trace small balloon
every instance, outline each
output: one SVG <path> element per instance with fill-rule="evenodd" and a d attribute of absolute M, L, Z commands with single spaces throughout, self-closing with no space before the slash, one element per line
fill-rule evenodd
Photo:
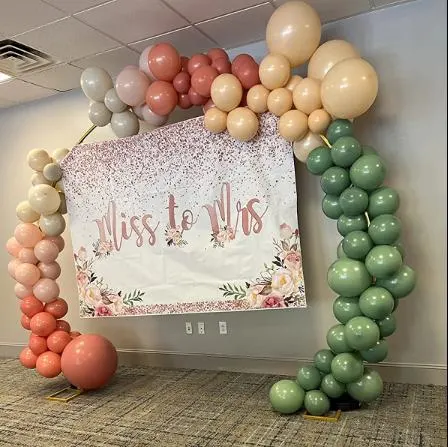
<path fill-rule="evenodd" d="M 39 280 L 40 276 L 40 271 L 35 265 L 27 263 L 21 263 L 16 266 L 14 274 L 16 281 L 28 287 L 34 286 Z"/>
<path fill-rule="evenodd" d="M 235 66 L 235 61 L 232 65 L 232 73 L 238 78 L 242 85 L 244 89 L 249 89 L 254 86 L 260 83 L 259 72 L 259 67 L 255 60 L 249 55 L 249 59 L 244 60 L 239 64 Z"/>
<path fill-rule="evenodd" d="M 378 279 L 385 279 L 390 277 L 398 271 L 402 264 L 402 258 L 400 253 L 397 248 L 389 245 L 376 245 L 367 255 L 365 261 L 366 268 L 372 276 Z"/>
<path fill-rule="evenodd" d="M 65 245 L 64 239 L 60 236 L 45 236 L 44 239 L 47 240 L 48 240 L 56 244 L 57 245 L 60 252 L 64 249 Z"/>
<path fill-rule="evenodd" d="M 148 66 L 150 71 L 157 80 L 171 82 L 181 70 L 182 66 L 180 56 L 174 46 L 169 43 L 158 43 L 152 47 L 148 54 Z"/>
<path fill-rule="evenodd" d="M 10 237 L 7 242 L 6 245 L 6 249 L 7 251 L 11 256 L 18 257 L 18 255 L 23 246 L 19 244 L 19 242 L 14 238 L 16 237 Z"/>
<path fill-rule="evenodd" d="M 278 128 L 280 135 L 288 141 L 292 142 L 300 140 L 305 137 L 308 131 L 307 120 L 307 116 L 302 112 L 298 110 L 289 110 L 282 115 L 279 120 L 278 124 Z M 273 92 L 275 92 L 275 89 L 269 96 L 270 99 Z"/>
<path fill-rule="evenodd" d="M 44 307 L 43 303 L 32 295 L 31 295 L 22 299 L 20 303 L 20 308 L 21 312 L 30 318 L 31 318 L 36 314 L 43 311 Z"/>
<path fill-rule="evenodd" d="M 188 62 L 188 72 L 191 76 L 194 72 L 194 71 L 203 66 L 211 65 L 211 59 L 207 56 L 203 54 L 196 54 L 192 56 Z"/>
<path fill-rule="evenodd" d="M 334 195 L 326 194 L 322 200 L 322 211 L 328 218 L 333 219 L 338 219 L 343 213 L 339 203 L 339 197 Z M 308 163 L 309 156 L 307 161 Z"/>
<path fill-rule="evenodd" d="M 330 402 L 326 394 L 319 390 L 310 390 L 305 395 L 304 404 L 306 409 L 308 413 L 314 416 L 320 416 L 324 415 L 329 412 L 330 406 Z"/>
<path fill-rule="evenodd" d="M 325 134 L 325 133 L 331 122 L 331 116 L 323 109 L 318 109 L 313 111 L 309 114 L 308 121 L 308 126 L 311 132 L 318 134 Z"/>
<path fill-rule="evenodd" d="M 57 299 L 49 303 L 45 303 L 44 311 L 50 313 L 56 320 L 63 318 L 66 314 L 68 310 L 68 306 L 67 302 L 63 299 L 61 298 L 57 298 Z"/>
<path fill-rule="evenodd" d="M 46 216 L 55 213 L 58 209 L 60 205 L 60 197 L 56 189 L 49 185 L 42 184 L 31 187 L 28 193 L 28 200 L 33 210 L 40 214 Z"/>
<path fill-rule="evenodd" d="M 50 314 L 46 312 L 39 312 L 32 317 L 30 321 L 30 327 L 33 333 L 42 337 L 46 337 L 52 333 L 56 328 L 56 319 Z"/>
<path fill-rule="evenodd" d="M 200 106 L 205 104 L 206 103 L 208 99 L 199 94 L 193 87 L 190 87 L 188 94 L 189 99 L 192 105 Z"/>
<path fill-rule="evenodd" d="M 234 138 L 240 141 L 248 141 L 255 137 L 258 130 L 259 124 L 257 116 L 248 108 L 243 107 L 239 107 L 230 111 L 227 117 L 227 129 L 230 135 Z"/>
<path fill-rule="evenodd" d="M 139 60 L 139 64 L 138 66 L 141 71 L 147 75 L 150 81 L 153 81 L 157 79 L 155 77 L 149 68 L 149 53 L 153 47 L 155 45 L 150 45 L 144 49 L 140 55 Z M 115 113 L 120 112 L 120 110 L 115 111 L 117 112 L 113 111 Z"/>
<path fill-rule="evenodd" d="M 129 110 L 123 112 L 117 113 L 113 113 L 111 121 L 111 127 L 114 133 L 117 137 L 122 138 L 131 136 L 136 135 L 139 131 L 140 125 L 137 117 L 134 113 Z"/>
<path fill-rule="evenodd" d="M 347 385 L 347 390 L 350 396 L 355 399 L 361 402 L 371 402 L 378 398 L 381 394 L 383 390 L 383 382 L 380 375 L 376 371 L 366 368 L 364 373 L 362 377 L 355 382 L 351 383 Z"/>
<path fill-rule="evenodd" d="M 389 214 L 384 214 L 374 218 L 370 223 L 368 230 L 368 233 L 374 243 L 378 245 L 387 245 L 396 243 L 399 238 L 401 234 L 401 230 L 402 226 L 400 220 L 396 216 Z"/>
<path fill-rule="evenodd" d="M 40 261 L 44 263 L 51 263 L 55 261 L 59 254 L 59 249 L 57 245 L 51 241 L 43 239 L 43 240 L 39 241 L 34 248 L 34 254 L 36 258 Z"/>
<path fill-rule="evenodd" d="M 92 100 L 99 102 L 103 102 L 106 94 L 109 89 L 113 87 L 113 83 L 111 78 L 109 74 L 103 69 L 98 67 L 89 67 L 82 72 L 80 81 L 82 90 L 87 97 Z"/>
<path fill-rule="evenodd" d="M 276 411 L 283 414 L 291 414 L 297 412 L 302 407 L 305 395 L 304 391 L 295 381 L 284 379 L 275 383 L 271 388 L 269 394 L 270 401 L 273 408 Z"/>
<path fill-rule="evenodd" d="M 355 230 L 348 233 L 344 238 L 342 242 L 342 247 L 345 254 L 349 258 L 360 260 L 364 260 L 367 255 L 373 247 L 374 243 L 366 231 Z"/>
<path fill-rule="evenodd" d="M 261 62 L 259 68 L 259 75 L 262 86 L 263 84 L 267 89 L 271 90 L 285 86 L 290 78 L 290 73 L 291 67 L 287 58 L 280 54 L 268 54 Z"/>
<path fill-rule="evenodd" d="M 144 121 L 152 125 L 153 126 L 159 127 L 165 125 L 168 120 L 169 116 L 162 116 L 155 113 L 150 109 L 148 105 L 144 105 L 142 108 L 142 114 Z"/>
<path fill-rule="evenodd" d="M 322 104 L 320 94 L 320 81 L 310 78 L 305 78 L 294 88 L 293 93 L 293 100 L 295 107 L 308 115 L 322 107 Z"/>
<path fill-rule="evenodd" d="M 42 353 L 37 359 L 36 364 L 36 369 L 38 373 L 44 377 L 49 378 L 53 378 L 57 376 L 61 373 L 61 359 L 60 355 L 50 351 Z"/>
<path fill-rule="evenodd" d="M 91 101 L 89 105 L 88 115 L 90 120 L 92 124 L 99 127 L 103 127 L 109 124 L 112 116 L 112 112 L 107 108 L 103 102 L 99 102 Z"/>
<path fill-rule="evenodd" d="M 248 107 L 254 112 L 258 114 L 266 112 L 268 108 L 267 102 L 270 91 L 267 88 L 260 84 L 258 84 L 249 89 L 246 99 Z"/>
<path fill-rule="evenodd" d="M 56 330 L 48 336 L 47 341 L 48 348 L 49 350 L 58 354 L 61 354 L 67 345 L 72 341 L 72 337 L 66 331 L 60 330 Z"/>
<path fill-rule="evenodd" d="M 229 112 L 234 109 L 237 108 L 241 101 L 243 94 L 242 86 L 237 77 L 231 74 L 222 74 L 217 77 L 214 80 L 211 87 L 211 97 L 215 105 L 222 111 Z"/>
<path fill-rule="evenodd" d="M 16 268 L 22 264 L 18 259 L 13 259 L 8 262 L 8 268 L 7 266 L 8 274 L 12 277 L 10 278 L 16 279 Z"/>
<path fill-rule="evenodd" d="M 317 352 L 314 356 L 314 364 L 317 369 L 322 372 L 327 374 L 331 372 L 331 362 L 334 358 L 334 354 L 330 350 L 326 349 L 322 349 Z"/>
<path fill-rule="evenodd" d="M 372 279 L 363 263 L 359 261 L 351 259 L 339 259 L 330 266 L 327 276 L 328 283 L 331 289 L 340 295 L 349 297 L 358 296 L 371 285 Z"/>
<path fill-rule="evenodd" d="M 268 110 L 272 113 L 277 116 L 281 116 L 290 110 L 292 106 L 292 96 L 290 91 L 285 88 L 276 88 L 270 92 L 267 102 Z M 306 125 L 306 131 L 308 128 Z M 307 132 L 303 132 L 304 135 Z"/>
<path fill-rule="evenodd" d="M 360 351 L 369 349 L 375 345 L 380 339 L 380 330 L 377 324 L 371 319 L 364 316 L 357 316 L 348 321 L 345 326 L 345 334 L 347 342 L 352 348 Z"/>
<path fill-rule="evenodd" d="M 228 58 L 226 58 L 220 57 L 222 58 L 217 58 L 213 60 L 211 65 L 216 69 L 219 74 L 230 73 L 231 73 L 231 63 Z"/>
<path fill-rule="evenodd" d="M 23 299 L 28 296 L 32 295 L 32 286 L 25 286 L 19 283 L 16 283 L 14 287 L 14 292 L 17 298 L 22 299 Z"/>
<path fill-rule="evenodd" d="M 30 318 L 27 316 L 23 314 L 22 315 L 20 321 L 23 328 L 27 330 L 31 330 L 30 323 Z"/>
<path fill-rule="evenodd" d="M 175 90 L 179 93 L 188 93 L 189 90 L 191 85 L 190 76 L 187 72 L 181 72 L 177 74 L 173 80 L 173 86 Z"/>
<path fill-rule="evenodd" d="M 304 79 L 301 76 L 297 75 L 292 75 L 289 80 L 285 86 L 289 91 L 293 92 L 295 87 Z"/>
<path fill-rule="evenodd" d="M 41 278 L 34 284 L 33 289 L 33 293 L 36 298 L 45 303 L 53 302 L 58 296 L 60 292 L 59 286 L 54 280 L 47 278 Z"/>
<path fill-rule="evenodd" d="M 25 223 L 33 223 L 37 221 L 39 219 L 40 215 L 39 213 L 32 209 L 31 205 L 30 205 L 28 200 L 26 200 L 19 203 L 16 208 L 16 214 L 19 220 Z"/>
<path fill-rule="evenodd" d="M 217 70 L 213 66 L 206 65 L 195 70 L 191 77 L 191 85 L 195 91 L 196 91 L 202 96 L 207 98 L 210 97 L 212 84 L 219 74 Z"/>
<path fill-rule="evenodd" d="M 68 333 L 70 333 L 71 329 L 70 325 L 67 321 L 59 319 L 59 320 L 56 321 L 56 329 L 59 330 L 64 331 Z"/>
<path fill-rule="evenodd" d="M 308 171 L 315 175 L 321 175 L 328 169 L 333 166 L 333 162 L 330 149 L 324 146 L 321 146 L 314 149 L 309 155 L 306 162 Z M 309 123 L 309 117 L 308 119 L 308 125 Z"/>
<path fill-rule="evenodd" d="M 187 109 L 191 108 L 193 104 L 192 103 L 190 99 L 188 92 L 187 94 L 179 94 L 178 97 L 178 106 L 183 109 Z"/>
<path fill-rule="evenodd" d="M 207 53 L 207 55 L 212 62 L 213 63 L 216 59 L 223 58 L 227 58 L 228 60 L 228 55 L 225 50 L 224 50 L 221 48 L 211 48 Z"/>
<path fill-rule="evenodd" d="M 34 369 L 36 366 L 37 357 L 32 351 L 29 347 L 25 347 L 21 352 L 19 358 L 20 362 L 25 368 Z"/>
<path fill-rule="evenodd" d="M 50 236 L 58 236 L 62 234 L 65 229 L 66 225 L 64 218 L 60 213 L 54 213 L 54 214 L 42 216 L 39 220 L 39 225 L 45 235 Z"/>
<path fill-rule="evenodd" d="M 346 339 L 345 332 L 345 328 L 344 324 L 339 324 L 331 327 L 328 331 L 326 336 L 326 340 L 328 345 L 332 352 L 336 353 L 336 354 L 340 353 L 349 352 L 353 350 L 348 344 Z"/>
<path fill-rule="evenodd" d="M 46 179 L 43 174 L 42 172 L 35 172 L 31 177 L 31 184 L 34 186 L 42 184 L 52 185 L 52 183 L 51 181 Z"/>
<path fill-rule="evenodd" d="M 389 291 L 395 298 L 402 298 L 406 296 L 412 292 L 415 287 L 417 279 L 415 271 L 410 267 L 406 265 L 402 265 L 400 269 L 393 275 L 391 277 L 377 280 L 376 283 L 379 287 L 382 287 Z"/>
<path fill-rule="evenodd" d="M 382 214 L 394 214 L 398 209 L 400 201 L 399 196 L 396 190 L 390 187 L 382 187 L 370 193 L 369 200 L 368 213 L 370 218 L 372 219 Z"/>
<path fill-rule="evenodd" d="M 111 89 L 107 91 L 106 96 L 105 94 L 104 104 L 109 111 L 113 113 L 119 113 L 125 111 L 128 107 L 128 105 L 123 102 L 118 96 L 116 91 L 115 88 L 111 88 Z M 110 117 L 109 120 L 110 122 Z"/>
<path fill-rule="evenodd" d="M 146 92 L 150 84 L 150 82 L 147 76 L 135 66 L 127 66 L 118 75 L 115 84 L 115 88 L 117 95 L 122 102 L 132 107 L 142 105 L 145 101 Z"/>
<path fill-rule="evenodd" d="M 312 366 L 304 366 L 299 369 L 297 375 L 297 381 L 300 386 L 306 391 L 312 390 L 313 389 L 317 389 L 320 385 L 321 380 L 321 376 L 319 371 L 316 367 Z"/>
<path fill-rule="evenodd" d="M 46 179 L 52 182 L 56 182 L 61 179 L 62 175 L 62 171 L 59 164 L 54 162 L 46 165 L 43 170 L 43 174 Z"/>
<path fill-rule="evenodd" d="M 362 312 L 365 316 L 375 320 L 382 320 L 392 312 L 394 307 L 394 299 L 390 292 L 383 288 L 376 286 L 372 286 L 364 291 L 359 298 L 359 306 Z"/>
<path fill-rule="evenodd" d="M 332 374 L 328 374 L 323 377 L 321 384 L 321 390 L 330 398 L 336 399 L 340 397 L 344 394 L 346 390 L 346 385 L 336 380 Z"/>
<path fill-rule="evenodd" d="M 65 148 L 58 148 L 60 149 L 56 149 L 52 154 L 52 158 L 54 161 L 55 162 L 60 163 L 68 154 L 70 152 L 69 149 Z"/>
<path fill-rule="evenodd" d="M 328 127 L 326 136 L 328 140 L 331 144 L 334 144 L 336 140 L 342 137 L 347 136 L 353 136 L 353 124 L 349 120 L 343 119 L 336 119 Z"/>
<path fill-rule="evenodd" d="M 341 353 L 335 356 L 331 363 L 331 372 L 336 380 L 343 384 L 347 384 L 351 382 L 355 381 L 361 378 L 363 374 L 364 370 L 363 362 L 361 358 L 356 354 L 347 352 L 348 353 Z"/>
<path fill-rule="evenodd" d="M 350 186 L 350 178 L 347 170 L 336 166 L 332 166 L 323 173 L 320 181 L 322 190 L 327 194 L 330 194 L 334 196 L 339 196 L 344 190 Z"/>
<path fill-rule="evenodd" d="M 36 264 L 37 264 L 38 260 L 36 257 L 32 248 L 22 248 L 19 253 L 18 258 L 19 261 L 23 263 Z"/>
<path fill-rule="evenodd" d="M 177 104 L 178 98 L 177 93 L 171 83 L 164 81 L 156 81 L 151 84 L 147 90 L 146 95 L 146 102 L 147 104 L 153 112 L 161 116 L 168 115 L 172 112 Z"/>
<path fill-rule="evenodd" d="M 37 356 L 47 351 L 48 351 L 47 340 L 45 337 L 43 337 L 33 334 L 31 334 L 29 340 L 28 345 L 32 352 Z"/>
<path fill-rule="evenodd" d="M 16 241 L 24 247 L 30 248 L 34 248 L 35 245 L 42 239 L 43 235 L 37 226 L 31 223 L 24 223 L 17 225 L 14 234 Z"/>
<path fill-rule="evenodd" d="M 311 152 L 313 150 L 318 147 L 323 145 L 324 143 L 320 136 L 309 131 L 305 136 L 305 137 L 300 140 L 294 142 L 293 145 L 294 155 L 301 163 L 306 163 L 308 156 Z"/>
<path fill-rule="evenodd" d="M 208 130 L 213 133 L 219 133 L 225 131 L 227 127 L 227 113 L 222 111 L 215 107 L 213 107 L 205 112 L 204 119 L 204 127 Z"/>

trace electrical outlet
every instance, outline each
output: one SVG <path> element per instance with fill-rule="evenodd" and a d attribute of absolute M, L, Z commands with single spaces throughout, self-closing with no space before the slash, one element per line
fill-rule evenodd
<path fill-rule="evenodd" d="M 219 324 L 219 334 L 222 335 L 227 335 L 227 322 L 225 321 L 219 321 L 218 326 Z"/>
<path fill-rule="evenodd" d="M 186 334 L 190 335 L 193 334 L 193 327 L 191 322 L 185 322 L 185 330 Z"/>
<path fill-rule="evenodd" d="M 205 323 L 203 322 L 198 322 L 198 334 L 201 335 L 205 335 Z"/>

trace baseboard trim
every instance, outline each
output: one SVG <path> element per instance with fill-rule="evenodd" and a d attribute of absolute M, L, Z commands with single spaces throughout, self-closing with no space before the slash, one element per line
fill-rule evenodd
<path fill-rule="evenodd" d="M 165 351 L 134 349 L 123 349 L 118 348 L 119 362 L 124 365 L 133 366 L 145 366 L 225 371 L 292 376 L 296 374 L 297 366 L 301 364 L 312 364 L 312 358 L 282 358 L 243 356 L 220 354 L 188 353 L 181 353 L 173 351 Z M 372 366 L 378 370 L 385 381 L 399 383 L 447 385 L 447 366 L 438 364 L 397 363 L 393 362 L 383 362 Z M 25 344 L 0 343 L 0 357 L 17 357 Z"/>

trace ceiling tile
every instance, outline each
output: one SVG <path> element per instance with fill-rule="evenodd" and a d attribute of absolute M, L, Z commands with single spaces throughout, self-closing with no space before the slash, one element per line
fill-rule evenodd
<path fill-rule="evenodd" d="M 373 0 L 373 4 L 377 7 L 381 7 L 383 6 L 395 4 L 403 2 L 407 0 Z"/>
<path fill-rule="evenodd" d="M 52 22 L 67 16 L 67 14 L 39 0 L 1 0 L 0 4 L 2 11 L 0 15 L 0 29 L 2 34 L 9 37 Z"/>
<path fill-rule="evenodd" d="M 57 93 L 55 90 L 48 89 L 25 82 L 17 79 L 12 81 L 0 84 L 0 99 L 18 103 L 30 101 L 50 96 Z"/>
<path fill-rule="evenodd" d="M 72 64 L 82 68 L 85 68 L 95 66 L 105 69 L 113 78 L 117 76 L 120 71 L 127 65 L 138 65 L 139 54 L 136 52 L 126 47 L 122 47 L 72 62 Z"/>
<path fill-rule="evenodd" d="M 210 19 L 252 6 L 263 3 L 263 0 L 216 0 L 212 1 L 208 0 L 164 0 L 170 5 L 192 23 L 196 23 Z"/>
<path fill-rule="evenodd" d="M 196 26 L 202 31 L 218 43 L 218 45 L 224 48 L 231 48 L 251 42 L 259 41 L 265 39 L 265 32 L 267 23 L 274 10 L 273 6 L 266 2 L 265 4 L 247 9 L 197 24 Z"/>
<path fill-rule="evenodd" d="M 106 2 L 107 0 L 44 0 L 48 3 L 62 10 L 71 14 L 82 11 L 89 8 L 94 7 Z"/>
<path fill-rule="evenodd" d="M 169 42 L 176 48 L 181 55 L 190 56 L 193 54 L 202 52 L 217 45 L 192 26 L 181 29 L 168 33 L 167 33 L 148 39 L 130 44 L 129 46 L 140 52 L 150 45 L 161 42 Z"/>
<path fill-rule="evenodd" d="M 119 43 L 73 18 L 68 18 L 62 20 L 23 34 L 14 39 L 18 41 L 47 53 L 58 61 L 63 61 L 67 62 L 114 48 L 119 46 Z"/>
<path fill-rule="evenodd" d="M 12 106 L 16 104 L 15 102 L 7 100 L 0 98 L 0 109 L 5 108 L 11 107 Z"/>
<path fill-rule="evenodd" d="M 116 0 L 104 5 L 76 14 L 76 18 L 84 22 L 124 43 L 130 43 L 171 31 L 175 29 L 185 27 L 189 23 L 159 0 Z"/>
<path fill-rule="evenodd" d="M 80 84 L 80 76 L 83 69 L 67 64 L 61 64 L 39 72 L 27 75 L 22 77 L 23 80 L 43 87 L 55 89 L 59 91 L 67 91 L 75 88 L 79 88 Z"/>

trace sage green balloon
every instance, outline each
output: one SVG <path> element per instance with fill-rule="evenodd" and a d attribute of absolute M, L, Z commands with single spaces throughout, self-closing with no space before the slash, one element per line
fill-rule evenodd
<path fill-rule="evenodd" d="M 334 356 L 333 352 L 327 349 L 322 349 L 317 352 L 314 356 L 314 364 L 317 369 L 322 372 L 326 373 L 330 373 L 331 371 L 331 362 L 334 357 Z"/>
<path fill-rule="evenodd" d="M 397 241 L 400 236 L 401 232 L 401 223 L 399 219 L 395 216 L 390 214 L 384 214 L 374 218 L 371 222 L 369 227 L 368 232 L 373 241 L 377 245 L 389 245 L 393 244 Z"/>
<path fill-rule="evenodd" d="M 333 219 L 337 219 L 341 216 L 342 212 L 341 206 L 340 206 L 339 202 L 339 198 L 340 197 L 327 194 L 328 195 L 325 195 L 322 201 L 322 209 L 324 213 L 328 218 Z"/>
<path fill-rule="evenodd" d="M 416 284 L 416 280 L 417 280 L 415 271 L 409 266 L 404 264 L 400 269 L 389 278 L 379 279 L 376 282 L 377 285 L 386 289 L 396 298 L 402 298 L 406 296 L 412 292 Z"/>
<path fill-rule="evenodd" d="M 351 217 L 363 214 L 366 210 L 368 206 L 369 202 L 369 197 L 367 193 L 363 190 L 359 188 L 355 187 L 349 187 L 342 192 L 339 198 L 340 207 L 345 215 Z"/>
<path fill-rule="evenodd" d="M 379 328 L 380 332 L 380 336 L 383 338 L 387 337 L 391 335 L 395 332 L 396 328 L 396 320 L 395 315 L 391 314 L 381 320 L 377 321 L 377 324 Z"/>
<path fill-rule="evenodd" d="M 401 242 L 399 241 L 398 241 L 393 244 L 390 244 L 394 247 L 400 252 L 402 259 L 403 260 L 404 260 L 405 252 L 404 248 Z"/>
<path fill-rule="evenodd" d="M 297 381 L 300 386 L 306 391 L 307 391 L 319 388 L 321 380 L 321 376 L 319 370 L 314 366 L 304 366 L 299 369 L 297 373 Z"/>
<path fill-rule="evenodd" d="M 339 138 L 332 144 L 331 153 L 332 159 L 335 165 L 342 167 L 349 167 L 360 157 L 362 153 L 362 149 L 360 143 L 356 139 L 351 136 L 344 136 Z"/>
<path fill-rule="evenodd" d="M 380 375 L 375 371 L 374 371 L 369 368 L 365 368 L 365 372 L 361 378 L 355 382 L 351 383 L 347 385 L 347 390 L 350 396 L 356 400 L 360 402 L 368 403 L 374 401 L 380 396 L 383 391 L 383 382 Z"/>
<path fill-rule="evenodd" d="M 329 397 L 335 399 L 343 395 L 346 390 L 346 385 L 336 380 L 331 373 L 324 376 L 321 383 L 321 390 Z"/>
<path fill-rule="evenodd" d="M 327 194 L 339 196 L 350 184 L 350 179 L 349 174 L 347 170 L 340 167 L 334 166 L 327 169 L 323 174 L 320 181 L 322 190 Z"/>
<path fill-rule="evenodd" d="M 372 279 L 363 262 L 351 259 L 346 258 L 335 261 L 329 268 L 327 275 L 327 280 L 331 289 L 339 295 L 350 297 L 358 296 L 371 285 Z"/>
<path fill-rule="evenodd" d="M 342 353 L 335 356 L 331 364 L 331 370 L 333 375 L 336 380 L 344 384 L 348 384 L 361 378 L 364 371 L 364 367 L 362 358 L 358 355 L 354 353 Z"/>
<path fill-rule="evenodd" d="M 399 302 L 400 300 L 398 298 L 394 298 L 394 307 L 392 311 L 392 312 L 396 312 L 394 311 L 398 308 Z"/>
<path fill-rule="evenodd" d="M 352 217 L 347 216 L 343 214 L 338 218 L 337 224 L 337 228 L 339 233 L 343 236 L 347 235 L 353 231 L 362 231 L 367 230 L 368 226 L 367 220 L 365 215 L 360 215 Z"/>
<path fill-rule="evenodd" d="M 330 149 L 323 146 L 321 146 L 314 149 L 309 155 L 306 162 L 307 168 L 309 172 L 315 175 L 321 175 L 329 168 L 333 166 L 333 162 Z"/>
<path fill-rule="evenodd" d="M 305 407 L 308 413 L 314 416 L 320 416 L 324 415 L 329 411 L 330 407 L 330 401 L 325 393 L 319 390 L 314 390 L 306 392 L 304 402 Z"/>
<path fill-rule="evenodd" d="M 370 363 L 378 363 L 382 361 L 387 357 L 388 351 L 388 345 L 386 340 L 381 339 L 372 347 L 367 350 L 360 351 L 360 354 L 364 360 Z"/>
<path fill-rule="evenodd" d="M 356 186 L 367 191 L 372 191 L 378 188 L 384 180 L 386 174 L 386 170 L 384 165 L 380 158 L 376 155 L 370 154 L 372 155 L 363 155 L 354 162 L 350 169 L 350 178 L 352 183 Z"/>
<path fill-rule="evenodd" d="M 363 316 L 359 305 L 359 301 L 358 297 L 348 297 L 340 296 L 333 302 L 333 313 L 335 317 L 340 323 L 345 324 L 351 319 L 357 316 Z"/>
<path fill-rule="evenodd" d="M 399 270 L 402 265 L 402 258 L 398 249 L 390 245 L 376 245 L 367 255 L 365 261 L 366 268 L 370 274 L 376 278 L 389 278 Z"/>
<path fill-rule="evenodd" d="M 329 142 L 333 144 L 340 138 L 346 136 L 353 136 L 353 124 L 349 120 L 343 119 L 336 119 L 328 127 L 326 136 Z"/>
<path fill-rule="evenodd" d="M 364 316 L 357 316 L 348 321 L 345 326 L 345 335 L 347 343 L 353 349 L 361 351 L 369 349 L 375 345 L 380 339 L 380 330 L 378 325 L 371 319 Z"/>
<path fill-rule="evenodd" d="M 349 233 L 345 236 L 342 242 L 342 248 L 347 257 L 354 259 L 360 260 L 364 260 L 366 256 L 374 246 L 373 242 L 367 232 L 358 230 Z"/>
<path fill-rule="evenodd" d="M 326 337 L 327 344 L 334 353 L 338 353 L 349 352 L 353 350 L 347 343 L 345 335 L 345 327 L 343 324 L 339 324 L 332 327 L 328 330 Z"/>
<path fill-rule="evenodd" d="M 377 151 L 372 147 L 367 145 L 363 145 L 362 147 L 362 151 L 363 155 L 377 155 Z"/>
<path fill-rule="evenodd" d="M 270 401 L 273 409 L 283 414 L 291 414 L 297 412 L 302 407 L 305 395 L 304 391 L 295 381 L 284 379 L 275 383 L 271 388 L 269 394 Z"/>
<path fill-rule="evenodd" d="M 343 241 L 342 241 L 338 244 L 337 251 L 337 255 L 338 259 L 345 258 L 347 258 L 347 256 L 344 251 L 342 245 Z"/>
<path fill-rule="evenodd" d="M 397 210 L 399 206 L 400 202 L 398 192 L 394 189 L 390 187 L 381 187 L 370 194 L 369 198 L 369 202 L 367 211 L 371 219 L 383 214 L 394 214 Z"/>
<path fill-rule="evenodd" d="M 394 298 L 386 289 L 376 286 L 370 287 L 362 293 L 359 299 L 359 306 L 363 314 L 371 319 L 382 320 L 393 311 L 394 305 Z"/>

